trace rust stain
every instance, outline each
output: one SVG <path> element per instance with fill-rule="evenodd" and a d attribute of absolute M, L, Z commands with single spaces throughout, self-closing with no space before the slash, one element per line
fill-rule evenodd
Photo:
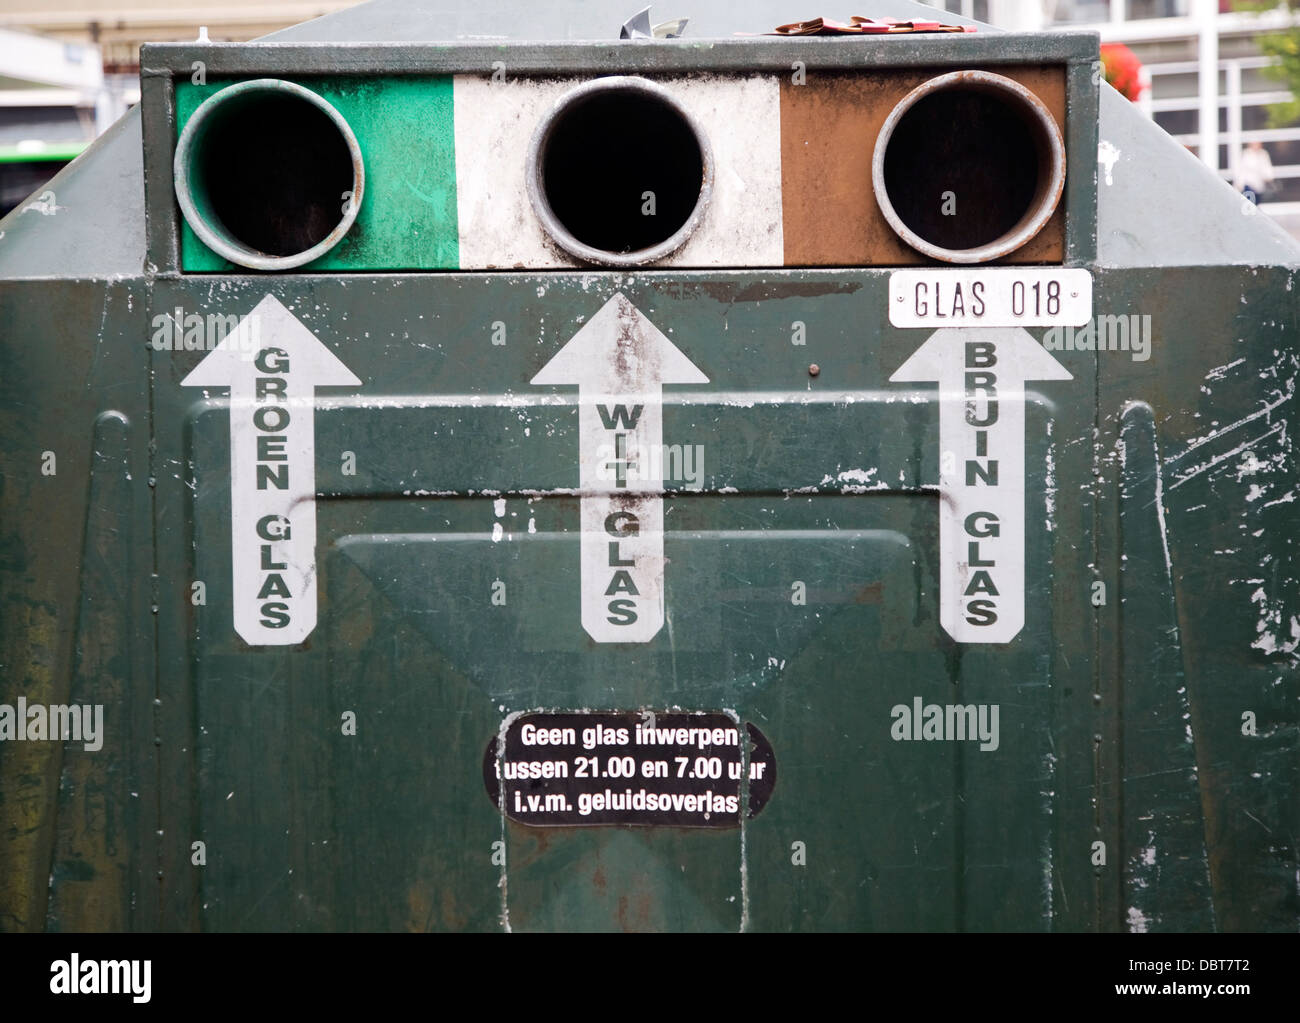
<path fill-rule="evenodd" d="M 34 931 L 44 929 L 48 889 L 48 872 L 57 820 L 57 743 L 17 743 L 0 762 L 0 808 L 4 808 L 6 825 L 0 836 L 0 856 L 6 867 L 0 874 L 0 922 L 5 930 Z M 22 644 L 15 652 L 14 662 L 28 665 L 19 687 L 15 678 L 6 691 L 6 700 L 12 703 L 21 692 L 32 703 L 63 702 L 66 698 L 55 678 L 66 677 L 66 669 L 53 667 L 60 658 L 61 622 L 51 608 L 31 600 L 8 611 L 14 619 L 25 618 L 21 630 Z"/>
<path fill-rule="evenodd" d="M 363 649 L 374 637 L 374 627 L 373 606 L 369 601 L 353 601 L 348 614 L 341 617 L 336 630 L 337 641 L 341 646 L 351 649 Z"/>
<path fill-rule="evenodd" d="M 454 889 L 450 886 L 445 886 L 442 895 L 441 904 L 443 921 L 447 924 L 449 929 L 455 931 L 463 931 L 468 921 L 467 916 L 457 908 Z"/>
<path fill-rule="evenodd" d="M 456 886 L 445 880 L 456 876 L 456 867 L 442 856 L 427 851 L 420 859 L 418 871 L 406 891 L 407 914 L 404 928 L 407 932 L 422 933 L 437 931 L 464 931 L 470 921 L 468 913 L 457 904 Z M 433 883 L 435 879 L 443 881 L 440 888 Z"/>
<path fill-rule="evenodd" d="M 856 293 L 864 284 L 860 279 L 848 280 L 792 282 L 784 278 L 778 281 L 752 283 L 724 297 L 728 300 L 737 302 L 792 298 L 819 298 L 831 295 Z M 730 282 L 711 282 L 704 286 L 706 291 L 716 292 L 716 297 L 722 298 L 730 287 Z"/>
<path fill-rule="evenodd" d="M 871 162 L 878 133 L 893 107 L 913 89 L 950 69 L 920 69 L 906 73 L 874 71 L 810 75 L 802 86 L 783 79 L 780 96 L 783 222 L 786 266 L 929 265 L 933 262 L 904 243 L 891 229 L 873 198 Z M 1024 86 L 1039 97 L 1064 131 L 1066 83 L 1062 65 L 998 69 L 998 73 Z M 998 263 L 1059 263 L 1064 257 L 1064 211 L 1060 207 L 1036 238 Z"/>
<path fill-rule="evenodd" d="M 854 593 L 853 604 L 881 604 L 883 596 L 883 583 L 878 581 L 861 587 Z"/>
<path fill-rule="evenodd" d="M 525 825 L 507 817 L 507 827 L 509 832 L 511 853 L 509 861 L 511 869 L 522 868 L 536 862 L 549 851 L 552 841 L 564 828 Z"/>
<path fill-rule="evenodd" d="M 616 916 L 620 929 L 626 933 L 649 930 L 650 914 L 652 904 L 650 895 L 644 892 L 632 898 L 627 895 L 621 895 L 618 900 Z"/>

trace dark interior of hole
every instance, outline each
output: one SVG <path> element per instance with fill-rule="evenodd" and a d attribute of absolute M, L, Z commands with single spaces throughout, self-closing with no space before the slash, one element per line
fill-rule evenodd
<path fill-rule="evenodd" d="M 272 256 L 288 256 L 307 250 L 323 240 L 342 219 L 343 194 L 354 187 L 353 170 L 349 148 L 334 122 L 317 106 L 296 97 L 270 95 L 237 100 L 213 116 L 196 155 L 196 165 L 214 215 L 230 235 L 253 250 Z"/>
<path fill-rule="evenodd" d="M 1039 158 L 1033 126 L 1008 98 L 973 90 L 947 89 L 922 98 L 901 117 L 889 141 L 884 162 L 884 177 L 889 200 L 903 223 L 923 239 L 935 245 L 954 250 L 975 248 L 990 244 L 1009 232 L 1029 212 L 1039 185 Z"/>
<path fill-rule="evenodd" d="M 642 250 L 667 240 L 685 224 L 697 204 L 703 180 L 703 158 L 693 130 L 676 110 L 655 98 L 638 93 L 610 91 L 585 100 L 561 113 L 552 129 L 541 159 L 542 188 L 555 217 L 580 242 L 603 251 L 625 253 Z M 653 215 L 647 214 L 646 192 L 653 193 Z"/>

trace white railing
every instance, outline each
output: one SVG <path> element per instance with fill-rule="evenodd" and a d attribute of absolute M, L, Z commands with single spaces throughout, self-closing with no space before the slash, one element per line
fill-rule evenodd
<path fill-rule="evenodd" d="M 1217 60 L 1217 71 L 1223 73 L 1226 88 L 1221 96 L 1216 88 L 1213 102 L 1216 109 L 1227 111 L 1227 129 L 1222 140 L 1215 133 L 1213 154 L 1199 151 L 1202 160 L 1230 181 L 1236 178 L 1236 161 L 1244 145 L 1249 142 L 1279 142 L 1300 140 L 1300 126 L 1247 130 L 1243 129 L 1243 108 L 1269 105 L 1290 100 L 1293 94 L 1284 90 L 1242 91 L 1242 71 L 1264 68 L 1275 62 L 1269 57 L 1257 56 Z M 1143 106 L 1149 117 L 1157 112 L 1201 111 L 1204 97 L 1194 94 L 1188 96 L 1147 99 Z M 1201 63 L 1185 61 L 1146 65 L 1146 69 L 1153 78 L 1200 73 Z M 1179 143 L 1200 147 L 1204 134 L 1199 131 L 1171 135 Z M 1289 164 L 1274 167 L 1277 178 L 1300 178 L 1300 165 Z M 1218 147 L 1226 143 L 1229 156 L 1229 167 L 1220 167 Z M 1288 204 L 1267 204 L 1270 212 L 1279 212 L 1276 208 Z M 1213 78 L 1218 86 L 1217 73 Z"/>
<path fill-rule="evenodd" d="M 1216 0 L 1212 0 L 1203 7 L 1198 6 L 1198 0 L 1188 0 L 1188 14 L 1164 17 L 1129 19 L 1126 0 L 1111 0 L 1110 18 L 1099 21 L 1061 21 L 1049 23 L 1050 28 L 1075 28 L 1100 32 L 1102 42 L 1150 42 L 1199 36 L 1207 19 L 1213 21 L 1218 35 L 1250 35 L 1287 27 L 1295 23 L 1293 16 L 1280 6 L 1277 10 L 1255 13 L 1240 12 L 1218 13 Z"/>

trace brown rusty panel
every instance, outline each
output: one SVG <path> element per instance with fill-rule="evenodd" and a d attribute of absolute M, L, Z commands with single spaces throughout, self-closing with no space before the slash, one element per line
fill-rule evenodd
<path fill-rule="evenodd" d="M 866 266 L 941 265 L 910 248 L 889 227 L 875 200 L 872 183 L 872 159 L 877 136 L 890 112 L 911 90 L 952 68 L 904 71 L 888 70 L 830 74 L 809 70 L 805 84 L 782 81 L 780 99 L 784 257 L 786 266 Z M 1066 78 L 1064 65 L 988 68 L 1024 86 L 1041 99 L 1065 134 Z M 997 263 L 1061 263 L 1064 257 L 1064 210 L 1062 205 L 1035 239 Z"/>
<path fill-rule="evenodd" d="M 97 417 L 93 437 L 89 497 L 79 580 L 79 596 L 69 702 L 84 709 L 99 707 L 97 743 L 63 742 L 61 751 L 57 812 L 46 824 L 53 833 L 46 929 L 66 932 L 130 930 L 135 893 L 148 866 L 145 839 L 151 817 L 140 775 L 153 765 L 148 753 L 148 693 L 133 692 L 132 670 L 138 666 L 131 654 L 137 601 L 132 596 L 131 581 L 140 577 L 131 560 L 136 551 L 136 519 L 132 502 L 131 448 L 133 427 L 126 414 L 111 410 Z"/>
<path fill-rule="evenodd" d="M 23 696 L 31 706 L 68 703 L 80 559 L 91 451 L 90 431 L 73 428 L 88 416 L 88 387 L 96 355 L 108 347 L 96 342 L 108 302 L 99 285 L 78 287 L 75 282 L 7 282 L 0 290 L 0 353 L 6 372 L 0 388 L 0 597 L 4 611 L 0 616 L 0 703 L 12 706 Z M 59 743 L 43 741 L 4 742 L 0 744 L 0 933 L 40 931 L 45 925 L 62 748 Z M 46 449 L 55 455 L 50 476 L 41 471 Z M 77 343 L 52 343 L 63 338 L 77 339 Z"/>

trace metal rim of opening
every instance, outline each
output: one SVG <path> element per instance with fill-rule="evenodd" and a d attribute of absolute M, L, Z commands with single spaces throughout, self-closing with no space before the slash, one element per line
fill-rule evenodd
<path fill-rule="evenodd" d="M 1046 226 L 1058 207 L 1064 188 L 1066 168 L 1064 141 L 1056 120 L 1039 98 L 1021 84 L 1003 76 L 984 71 L 966 70 L 941 75 L 922 84 L 901 100 L 886 119 L 877 138 L 872 163 L 873 188 L 877 203 L 890 226 L 904 242 L 921 253 L 948 263 L 969 264 L 987 262 L 1010 254 L 1029 242 Z M 885 158 L 895 128 L 911 108 L 922 99 L 937 92 L 955 88 L 981 90 L 1011 98 L 1027 114 L 1036 130 L 1035 139 L 1040 145 L 1039 159 L 1047 174 L 1028 210 L 1011 230 L 988 244 L 971 249 L 948 249 L 928 241 L 904 224 L 890 200 L 885 182 Z"/>
<path fill-rule="evenodd" d="M 610 76 L 590 81 L 576 87 L 563 95 L 539 122 L 531 139 L 527 160 L 526 186 L 533 209 L 549 238 L 565 252 L 586 262 L 616 266 L 639 266 L 665 258 L 681 247 L 695 231 L 705 215 L 712 193 L 714 177 L 713 154 L 706 135 L 698 122 L 668 90 L 647 79 L 634 76 Z M 648 247 L 626 253 L 597 248 L 580 241 L 557 217 L 546 195 L 543 166 L 546 149 L 555 128 L 568 113 L 596 94 L 613 92 L 636 94 L 658 101 L 674 112 L 690 130 L 698 147 L 703 170 L 699 194 L 692 212 L 675 232 L 663 241 Z"/>
<path fill-rule="evenodd" d="M 319 95 L 297 84 L 279 79 L 258 79 L 231 85 L 211 95 L 196 108 L 180 134 L 174 160 L 174 180 L 176 196 L 185 219 L 202 242 L 215 252 L 235 264 L 256 270 L 284 270 L 299 267 L 321 257 L 335 246 L 353 225 L 359 211 L 364 191 L 364 164 L 358 142 L 351 128 L 335 107 Z M 349 152 L 353 173 L 352 197 L 339 221 L 326 237 L 308 249 L 285 256 L 268 255 L 241 242 L 219 224 L 213 225 L 201 213 L 193 193 L 194 180 L 190 172 L 191 163 L 201 145 L 202 134 L 209 122 L 232 100 L 241 100 L 258 93 L 292 96 L 311 104 L 327 116 L 337 129 Z"/>

